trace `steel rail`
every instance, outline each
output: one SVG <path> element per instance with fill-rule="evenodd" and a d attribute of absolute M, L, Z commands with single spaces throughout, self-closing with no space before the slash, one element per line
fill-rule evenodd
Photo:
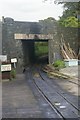
<path fill-rule="evenodd" d="M 61 113 L 51 101 L 50 98 L 47 97 L 47 96 L 41 89 L 37 84 L 34 77 L 32 77 L 34 83 L 36 87 L 41 94 L 51 107 L 60 117 L 61 118 L 64 120 L 67 120 L 69 118 L 65 118 L 64 115 L 61 114 Z M 79 108 L 78 110 L 76 106 L 72 104 L 71 103 L 71 102 L 64 97 L 64 96 L 57 92 L 60 96 L 64 98 L 69 104 L 71 104 L 71 107 L 72 105 L 75 109 L 79 111 Z M 45 80 L 41 75 L 39 69 L 37 71 L 38 72 L 41 79 L 45 81 Z M 75 114 L 77 115 L 76 112 Z M 36 66 L 35 69 L 36 70 Z M 76 119 L 76 118 L 75 117 L 75 119 Z M 77 118 L 77 120 L 78 120 L 78 119 Z"/>
<path fill-rule="evenodd" d="M 80 112 L 80 109 L 75 106 L 75 105 L 70 102 L 70 100 L 69 100 L 60 93 L 61 92 L 55 91 L 61 96 L 69 103 L 76 109 Z M 45 80 L 41 74 L 40 70 L 39 69 L 39 74 L 41 78 L 45 81 Z M 50 83 L 51 82 L 47 81 L 46 82 L 53 87 Z"/>
<path fill-rule="evenodd" d="M 66 120 L 60 112 L 61 111 L 58 111 L 54 105 L 53 105 L 49 99 L 43 92 L 40 88 L 36 83 L 34 79 L 33 80 L 33 81 L 37 89 L 46 101 L 55 112 L 56 114 L 57 112 L 57 115 L 61 118 L 63 119 L 61 120 Z"/>

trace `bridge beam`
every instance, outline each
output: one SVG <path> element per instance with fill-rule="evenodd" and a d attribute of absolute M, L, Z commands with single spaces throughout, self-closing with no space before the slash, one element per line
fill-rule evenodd
<path fill-rule="evenodd" d="M 53 35 L 51 34 L 14 34 L 14 39 L 19 40 L 35 40 L 33 39 L 37 40 L 35 39 L 40 40 L 38 39 L 42 40 L 46 40 L 53 39 Z"/>

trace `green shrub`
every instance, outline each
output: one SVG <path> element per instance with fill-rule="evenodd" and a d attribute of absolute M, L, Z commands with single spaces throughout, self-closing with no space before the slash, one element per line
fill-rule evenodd
<path fill-rule="evenodd" d="M 58 70 L 65 67 L 65 65 L 64 61 L 60 60 L 56 60 L 53 65 L 57 70 Z"/>
<path fill-rule="evenodd" d="M 46 42 L 47 43 L 43 42 L 38 43 L 40 42 L 36 42 L 35 45 L 35 52 L 36 56 L 42 56 L 48 54 L 48 43 Z"/>
<path fill-rule="evenodd" d="M 16 70 L 14 69 L 12 69 L 10 73 L 11 79 L 14 78 L 16 78 Z"/>

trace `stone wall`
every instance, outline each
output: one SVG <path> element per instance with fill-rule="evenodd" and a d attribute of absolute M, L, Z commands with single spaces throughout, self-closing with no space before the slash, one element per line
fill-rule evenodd
<path fill-rule="evenodd" d="M 79 35 L 78 30 L 78 28 L 71 28 L 69 27 L 63 28 L 64 27 L 60 28 L 60 35 L 62 32 L 64 40 L 66 43 L 66 44 L 69 43 L 72 49 L 77 53 L 78 51 L 79 38 L 78 33 Z"/>
<path fill-rule="evenodd" d="M 43 33 L 44 35 L 45 29 L 44 31 L 40 23 L 36 22 L 26 22 L 14 21 L 14 19 L 10 18 L 4 18 L 2 22 L 2 50 L 3 54 L 7 54 L 8 55 L 8 59 L 12 58 L 13 57 L 17 57 L 19 61 L 19 63 L 23 64 L 22 63 L 23 59 L 23 53 L 22 42 L 19 40 L 14 40 L 14 34 L 17 33 L 34 34 L 38 34 Z M 67 44 L 69 42 L 71 47 L 76 51 L 77 54 L 78 48 L 78 33 L 77 29 L 73 28 L 60 28 L 55 22 L 55 26 L 53 27 L 52 25 L 52 28 L 50 27 L 51 34 L 53 34 L 53 40 L 50 40 L 48 46 L 49 44 L 49 63 L 53 63 L 56 59 L 61 59 L 60 52 L 60 48 L 59 48 L 61 37 L 61 33 L 63 34 L 64 38 Z M 46 29 L 49 29 L 47 27 L 46 27 Z M 45 30 L 47 31 L 49 30 L 47 30 Z M 45 34 L 47 34 L 46 32 Z"/>
<path fill-rule="evenodd" d="M 16 41 L 14 39 L 14 20 L 10 18 L 8 18 L 4 19 L 4 20 L 2 24 L 3 24 L 2 29 L 2 48 L 3 46 L 2 51 L 3 54 L 8 54 L 8 59 L 13 58 L 11 57 L 16 57 L 17 56 L 16 53 L 17 50 L 16 45 Z"/>
<path fill-rule="evenodd" d="M 0 20 L 0 56 L 2 53 L 2 22 Z"/>
<path fill-rule="evenodd" d="M 59 47 L 61 43 L 61 39 L 63 34 L 63 38 L 67 46 L 68 42 L 69 43 L 71 48 L 76 52 L 74 53 L 78 54 L 79 49 L 80 45 L 80 37 L 79 39 L 80 30 L 79 30 L 76 28 L 66 28 L 58 26 L 57 29 L 56 33 L 52 35 L 54 36 L 53 37 L 54 39 L 50 41 L 49 42 L 49 51 L 50 49 L 49 54 L 50 54 L 49 57 L 49 63 L 53 63 L 55 60 L 62 59 L 61 52 L 60 51 L 60 47 Z"/>
<path fill-rule="evenodd" d="M 25 33 L 27 34 L 32 33 L 30 34 L 37 33 L 35 34 L 40 33 L 40 24 L 39 26 L 37 22 L 25 22 L 15 21 L 11 18 L 3 18 L 2 25 L 2 40 L 3 38 L 2 42 L 3 40 L 2 44 L 3 48 L 2 49 L 2 53 L 8 55 L 8 60 L 10 60 L 10 58 L 16 57 L 18 58 L 20 63 L 22 64 L 23 58 L 23 53 L 22 42 L 19 40 L 15 40 L 14 38 L 14 34 L 17 33 Z"/>

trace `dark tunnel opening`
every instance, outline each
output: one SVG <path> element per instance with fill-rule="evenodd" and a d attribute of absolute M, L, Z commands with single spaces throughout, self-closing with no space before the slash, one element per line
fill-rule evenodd
<path fill-rule="evenodd" d="M 35 40 L 22 40 L 23 55 L 24 59 L 23 57 L 24 66 L 26 66 L 30 64 L 30 65 L 33 64 L 47 64 L 48 62 L 48 40 L 37 40 L 33 39 Z"/>

